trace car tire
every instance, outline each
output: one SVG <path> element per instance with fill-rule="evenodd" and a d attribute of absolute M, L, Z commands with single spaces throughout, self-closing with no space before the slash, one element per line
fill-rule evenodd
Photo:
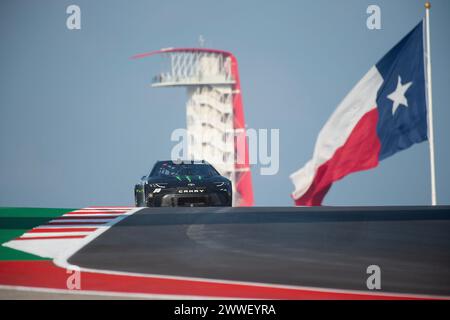
<path fill-rule="evenodd" d="M 136 185 L 134 195 L 135 193 L 135 206 L 138 207 L 145 207 L 145 200 L 144 187 L 143 189 L 142 185 Z"/>

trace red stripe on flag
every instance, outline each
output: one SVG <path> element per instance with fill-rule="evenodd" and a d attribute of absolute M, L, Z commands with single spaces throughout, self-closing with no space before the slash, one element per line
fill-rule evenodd
<path fill-rule="evenodd" d="M 93 227 L 89 228 L 89 227 L 85 228 L 39 228 L 33 229 L 27 232 L 28 233 L 42 233 L 61 232 L 88 232 L 97 230 L 97 228 Z"/>
<path fill-rule="evenodd" d="M 87 236 L 85 235 L 70 235 L 66 236 L 55 236 L 37 237 L 23 237 L 17 238 L 14 240 L 36 240 L 55 239 L 68 239 L 83 238 Z"/>
<path fill-rule="evenodd" d="M 371 169 L 377 166 L 379 162 L 378 156 L 381 148 L 381 144 L 377 134 L 378 113 L 378 109 L 375 108 L 364 115 L 355 127 L 347 140 L 343 146 L 337 149 L 332 158 L 323 164 L 317 170 L 313 182 L 305 194 L 295 201 L 296 205 L 301 206 L 320 206 L 326 194 L 334 182 L 353 172 Z"/>

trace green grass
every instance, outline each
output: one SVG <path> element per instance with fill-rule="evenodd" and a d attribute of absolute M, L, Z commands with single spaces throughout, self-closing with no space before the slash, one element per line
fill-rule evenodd
<path fill-rule="evenodd" d="M 16 208 L 0 207 L 0 244 L 2 244 L 18 237 L 34 227 L 41 225 L 54 218 L 62 215 L 67 212 L 73 211 L 74 209 L 39 208 Z M 0 246 L 0 260 L 48 260 L 40 257 L 2 246 Z"/>

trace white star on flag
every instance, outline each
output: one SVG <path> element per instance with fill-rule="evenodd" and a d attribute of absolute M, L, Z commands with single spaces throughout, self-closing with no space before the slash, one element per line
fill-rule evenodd
<path fill-rule="evenodd" d="M 406 91 L 408 90 L 413 83 L 412 82 L 402 85 L 402 81 L 400 75 L 398 78 L 398 82 L 396 90 L 387 97 L 389 99 L 393 101 L 393 102 L 392 114 L 394 115 L 398 107 L 401 105 L 408 107 L 408 102 L 405 96 Z"/>

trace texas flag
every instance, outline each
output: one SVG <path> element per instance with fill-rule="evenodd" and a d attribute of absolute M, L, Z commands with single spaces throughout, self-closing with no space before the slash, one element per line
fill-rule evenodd
<path fill-rule="evenodd" d="M 350 173 L 374 168 L 382 160 L 417 143 L 427 140 L 427 107 L 424 53 L 424 23 L 421 22 L 374 66 L 367 73 L 344 99 L 327 122 L 319 134 L 312 159 L 302 168 L 290 176 L 296 188 L 292 195 L 297 206 L 320 206 L 326 194 L 334 182 L 341 179 Z"/>

